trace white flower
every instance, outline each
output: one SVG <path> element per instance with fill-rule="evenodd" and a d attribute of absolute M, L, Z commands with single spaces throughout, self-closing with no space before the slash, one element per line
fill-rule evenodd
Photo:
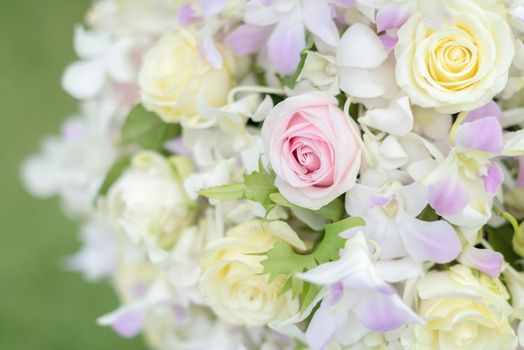
<path fill-rule="evenodd" d="M 27 189 L 35 196 L 42 197 L 59 196 L 65 213 L 73 217 L 84 216 L 93 212 L 93 202 L 100 186 L 108 170 L 116 157 L 116 151 L 112 143 L 111 134 L 106 128 L 104 120 L 97 120 L 105 117 L 103 111 L 94 110 L 77 117 L 69 119 L 64 123 L 61 135 L 47 138 L 42 142 L 41 152 L 28 158 L 24 163 L 22 169 L 22 178 Z"/>
<path fill-rule="evenodd" d="M 229 231 L 224 238 L 214 241 L 209 245 L 201 263 L 203 271 L 200 287 L 205 300 L 220 318 L 234 324 L 253 326 L 266 324 L 271 321 L 286 318 L 298 312 L 298 301 L 292 298 L 290 290 L 282 295 L 280 291 L 284 281 L 281 276 L 270 282 L 267 275 L 262 275 L 263 269 L 261 261 L 265 259 L 264 253 L 271 249 L 276 242 L 283 240 L 302 250 L 306 248 L 296 234 L 285 222 L 277 221 L 264 223 L 258 219 L 236 226 Z"/>
<path fill-rule="evenodd" d="M 80 250 L 66 260 L 66 265 L 68 269 L 81 272 L 88 281 L 95 281 L 112 275 L 115 269 L 117 254 L 119 243 L 118 237 L 107 220 L 100 216 L 96 216 L 83 225 L 81 229 L 81 234 L 82 246 Z"/>
<path fill-rule="evenodd" d="M 385 280 L 397 282 L 413 276 L 411 270 L 396 266 L 399 274 L 391 274 L 387 264 L 376 264 L 373 260 L 370 249 L 362 232 L 358 232 L 354 237 L 348 240 L 339 260 L 322 264 L 306 272 L 296 275 L 300 278 L 308 282 L 329 287 L 331 293 L 326 293 L 320 307 L 315 313 L 309 325 L 306 335 L 308 343 L 314 350 L 323 349 L 344 326 L 348 322 L 359 322 L 368 329 L 382 333 L 394 330 L 407 323 L 420 321 L 417 315 L 405 304 L 392 286 L 388 284 Z M 356 319 L 352 318 L 352 314 L 356 315 Z"/>
<path fill-rule="evenodd" d="M 435 107 L 438 111 L 451 113 L 472 110 L 485 104 L 505 87 L 508 77 L 508 71 L 514 55 L 514 40 L 510 27 L 503 17 L 497 13 L 492 12 L 493 8 L 484 3 L 470 0 L 447 0 L 442 2 L 451 17 L 451 21 L 445 23 L 438 29 L 433 28 L 424 22 L 422 14 L 416 13 L 398 30 L 399 40 L 395 48 L 397 82 L 412 102 L 423 107 Z"/>
<path fill-rule="evenodd" d="M 357 23 L 348 28 L 343 35 L 337 50 L 336 60 L 337 64 L 340 68 L 339 79 L 340 89 L 350 95 L 359 98 L 365 99 L 381 97 L 391 98 L 394 97 L 398 89 L 395 82 L 394 73 L 394 64 L 392 60 L 388 58 L 388 54 L 379 38 L 371 28 L 359 23 Z"/>
<path fill-rule="evenodd" d="M 508 317 L 513 311 L 511 307 L 507 302 L 509 295 L 503 284 L 497 279 L 492 279 L 485 275 L 477 273 L 462 265 L 454 265 L 447 271 L 431 271 L 419 281 L 418 289 L 420 298 L 419 313 L 427 322 L 423 325 L 413 326 L 412 333 L 407 334 L 404 340 L 405 349 L 421 350 L 444 349 L 449 350 L 472 349 L 478 350 L 507 349 L 517 349 L 517 338 L 508 321 Z"/>
<path fill-rule="evenodd" d="M 428 196 L 427 189 L 417 184 L 403 186 L 397 182 L 392 182 L 381 188 L 377 188 L 357 185 L 346 194 L 346 210 L 352 216 L 362 217 L 366 222 L 366 226 L 357 229 L 364 231 L 367 238 L 376 241 L 380 248 L 380 255 L 382 259 L 394 259 L 408 256 L 418 262 L 431 261 L 442 263 L 449 262 L 458 256 L 461 250 L 460 240 L 452 226 L 445 221 L 441 220 L 432 222 L 423 221 L 416 218 L 428 204 Z"/>
<path fill-rule="evenodd" d="M 62 80 L 63 88 L 75 98 L 85 100 L 94 98 L 100 94 L 108 78 L 120 83 L 131 83 L 135 75 L 135 71 L 131 58 L 131 51 L 133 47 L 133 43 L 131 39 L 123 38 L 113 42 L 110 36 L 106 33 L 87 32 L 82 26 L 77 26 L 75 32 L 75 49 L 81 60 L 69 66 L 64 73 Z"/>
<path fill-rule="evenodd" d="M 234 62 L 231 57 L 227 56 L 222 69 L 213 68 L 199 53 L 196 38 L 193 32 L 182 30 L 166 33 L 145 56 L 139 75 L 139 82 L 142 100 L 146 108 L 155 112 L 166 122 L 178 122 L 182 120 L 188 120 L 198 115 L 197 102 L 201 95 L 210 106 L 219 107 L 226 104 L 227 96 L 235 81 L 233 69 Z"/>
<path fill-rule="evenodd" d="M 124 173 L 113 185 L 108 194 L 108 209 L 117 228 L 128 236 L 133 243 L 145 246 L 152 260 L 157 261 L 166 259 L 170 250 L 175 246 L 183 229 L 192 223 L 194 214 L 193 209 L 194 204 L 187 196 L 182 186 L 182 180 L 191 172 L 191 166 L 186 158 L 176 157 L 168 160 L 158 154 L 148 151 L 142 151 L 133 157 L 131 166 Z"/>

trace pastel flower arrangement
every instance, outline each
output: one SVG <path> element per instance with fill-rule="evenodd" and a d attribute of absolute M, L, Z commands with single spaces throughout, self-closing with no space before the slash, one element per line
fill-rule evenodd
<path fill-rule="evenodd" d="M 80 59 L 65 70 L 62 87 L 81 102 L 79 113 L 66 121 L 60 134 L 44 140 L 41 151 L 25 162 L 21 173 L 29 191 L 38 197 L 60 196 L 66 214 L 82 222 L 82 250 L 68 259 L 67 268 L 82 272 L 88 280 L 109 279 L 121 303 L 97 321 L 127 338 L 142 334 L 149 347 L 157 350 L 238 349 L 429 349 L 524 349 L 524 42 L 524 0 L 97 0 L 75 32 L 75 48 Z"/>

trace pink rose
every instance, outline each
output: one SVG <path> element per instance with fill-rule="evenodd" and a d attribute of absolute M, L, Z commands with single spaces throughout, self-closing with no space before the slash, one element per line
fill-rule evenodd
<path fill-rule="evenodd" d="M 314 210 L 319 209 L 350 189 L 355 183 L 361 163 L 360 133 L 357 125 L 338 108 L 336 99 L 327 93 L 315 92 L 288 98 L 274 107 L 267 117 L 262 128 L 262 135 L 265 151 L 271 165 L 277 176 L 275 183 L 284 197 L 294 204 Z"/>

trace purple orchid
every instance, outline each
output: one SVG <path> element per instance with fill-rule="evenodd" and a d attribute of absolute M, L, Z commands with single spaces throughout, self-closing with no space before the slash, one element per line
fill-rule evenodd
<path fill-rule="evenodd" d="M 267 54 L 278 72 L 284 74 L 293 74 L 297 68 L 300 60 L 300 53 L 306 46 L 306 29 L 312 33 L 329 46 L 336 47 L 339 39 L 339 34 L 334 19 L 334 13 L 329 0 L 251 0 L 246 4 L 244 20 L 245 24 L 239 26 L 226 38 L 226 42 L 239 55 L 253 54 L 260 51 L 267 45 Z"/>

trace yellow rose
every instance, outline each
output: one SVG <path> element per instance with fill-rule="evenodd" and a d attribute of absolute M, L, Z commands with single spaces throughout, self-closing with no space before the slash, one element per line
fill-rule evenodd
<path fill-rule="evenodd" d="M 261 263 L 267 257 L 263 254 L 271 249 L 277 241 L 283 240 L 299 249 L 305 249 L 304 244 L 287 224 L 281 221 L 265 222 L 254 220 L 239 225 L 231 229 L 224 238 L 219 239 L 210 244 L 201 262 L 203 273 L 200 284 L 201 291 L 206 301 L 218 316 L 227 322 L 252 326 L 265 324 L 273 320 L 284 319 L 298 312 L 298 301 L 292 299 L 290 291 L 281 295 L 280 291 L 284 282 L 284 278 L 277 278 L 270 282 L 267 275 L 262 275 L 263 267 Z"/>
<path fill-rule="evenodd" d="M 146 55 L 139 76 L 139 83 L 142 102 L 146 108 L 157 113 L 165 122 L 176 122 L 196 116 L 198 112 L 197 104 L 199 98 L 203 97 L 208 104 L 214 107 L 219 107 L 226 104 L 228 93 L 235 83 L 235 79 L 232 70 L 232 58 L 226 55 L 222 69 L 214 69 L 200 53 L 197 40 L 191 31 L 179 30 L 164 35 Z"/>
<path fill-rule="evenodd" d="M 513 37 L 510 27 L 501 14 L 497 7 L 481 1 L 465 0 L 443 0 L 445 7 L 449 12 L 450 22 L 437 29 L 431 27 L 423 21 L 423 16 L 419 13 L 414 14 L 398 31 L 399 41 L 395 48 L 395 55 L 397 59 L 396 72 L 397 83 L 410 98 L 412 102 L 426 108 L 435 107 L 439 112 L 450 113 L 473 110 L 485 104 L 505 87 L 508 77 L 508 71 L 515 53 Z"/>
<path fill-rule="evenodd" d="M 489 350 L 502 349 L 506 350 L 517 349 L 517 338 L 509 323 L 508 317 L 514 309 L 508 304 L 509 295 L 503 284 L 499 281 L 463 265 L 455 265 L 447 271 L 434 271 L 429 273 L 420 280 L 418 287 L 418 292 L 421 300 L 419 306 L 419 315 L 427 321 L 424 325 L 413 326 L 413 332 L 403 339 L 406 349 L 427 350 Z"/>

